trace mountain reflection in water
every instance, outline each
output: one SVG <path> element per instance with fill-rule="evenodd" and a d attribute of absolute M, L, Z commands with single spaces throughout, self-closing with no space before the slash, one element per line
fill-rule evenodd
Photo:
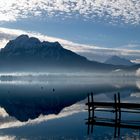
<path fill-rule="evenodd" d="M 23 129 L 22 134 L 24 130 L 25 132 L 30 131 L 29 128 L 35 127 L 30 125 L 39 125 L 36 131 L 39 130 L 38 132 L 43 136 L 45 132 L 43 124 L 46 125 L 42 122 L 45 122 L 49 120 L 53 120 L 52 125 L 48 124 L 47 126 L 50 126 L 50 130 L 45 130 L 54 136 L 55 131 L 51 129 L 55 129 L 55 122 L 59 124 L 59 119 L 62 124 L 67 123 L 69 124 L 68 120 L 72 123 L 76 121 L 79 122 L 78 128 L 80 123 L 83 127 L 77 130 L 79 131 L 76 137 L 81 134 L 80 130 L 84 127 L 85 133 L 84 139 L 86 135 L 86 127 L 83 120 L 87 118 L 87 112 L 85 112 L 85 104 L 88 93 L 93 92 L 96 100 L 100 101 L 109 100 L 113 100 L 114 93 L 120 92 L 121 96 L 121 100 L 125 102 L 135 102 L 140 103 L 139 97 L 140 93 L 140 85 L 138 79 L 122 78 L 107 78 L 81 77 L 83 78 L 72 76 L 74 77 L 61 77 L 55 79 L 54 77 L 50 79 L 41 81 L 34 81 L 30 80 L 26 81 L 1 81 L 0 84 L 0 129 L 5 128 L 2 133 L 14 134 L 13 139 L 15 135 L 19 135 L 15 131 L 17 127 L 22 127 L 27 128 L 28 125 L 29 127 L 27 130 Z M 71 124 L 70 128 L 74 128 L 75 126 Z M 63 131 L 58 133 L 64 133 Z M 73 119 L 72 121 L 69 117 Z M 68 129 L 66 125 L 64 126 Z M 21 130 L 18 128 L 19 132 Z M 68 132 L 64 132 L 67 134 Z"/>

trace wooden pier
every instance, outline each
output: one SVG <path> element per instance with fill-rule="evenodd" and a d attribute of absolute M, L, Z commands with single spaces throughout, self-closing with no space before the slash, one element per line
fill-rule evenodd
<path fill-rule="evenodd" d="M 122 120 L 122 113 L 134 113 L 140 115 L 140 104 L 134 103 L 121 103 L 120 97 L 120 93 L 116 94 L 114 94 L 114 102 L 98 102 L 94 101 L 93 94 L 93 93 L 89 94 L 88 95 L 88 102 L 86 104 L 88 107 L 88 118 L 86 123 L 88 126 L 88 134 L 93 132 L 93 125 L 104 126 L 113 127 L 115 128 L 114 135 L 115 138 L 120 136 L 120 128 L 124 128 L 139 129 L 140 131 L 140 118 L 139 116 L 139 120 Z M 114 113 L 114 118 L 112 119 L 100 117 L 98 117 L 94 114 L 98 111 L 103 112 L 110 112 Z"/>

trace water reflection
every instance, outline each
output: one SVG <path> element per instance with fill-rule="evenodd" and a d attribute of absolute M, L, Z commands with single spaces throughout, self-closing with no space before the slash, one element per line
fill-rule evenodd
<path fill-rule="evenodd" d="M 25 122 L 21 122 L 18 120 L 16 120 L 16 118 L 9 116 L 3 108 L 0 108 L 0 112 L 2 112 L 2 114 L 0 116 L 0 121 L 1 119 L 0 125 L 0 129 L 9 128 L 15 127 L 19 127 L 32 124 L 36 124 L 46 121 L 57 119 L 65 117 L 81 112 L 85 112 L 85 104 L 82 102 L 84 101 L 80 102 L 79 102 L 69 107 L 64 108 L 59 114 L 59 115 L 52 114 L 48 115 L 41 115 L 37 118 L 32 120 L 29 119 L 29 120 Z"/>
<path fill-rule="evenodd" d="M 0 136 L 0 140 L 16 140 L 16 137 L 14 136 Z"/>
<path fill-rule="evenodd" d="M 125 129 L 130 129 L 132 132 L 137 130 L 138 132 L 140 129 L 140 111 L 139 114 L 132 114 L 134 115 L 130 117 L 129 114 L 127 117 L 129 116 L 129 120 L 124 121 L 124 120 L 119 123 L 117 122 L 118 123 L 114 122 L 117 120 L 114 120 L 108 116 L 107 115 L 102 117 L 97 116 L 94 118 L 88 117 L 86 124 L 87 126 L 87 133 L 88 135 L 93 133 L 94 135 L 94 131 L 95 127 L 106 127 L 107 130 L 109 126 L 110 127 L 111 127 L 114 132 L 112 132 L 112 137 L 116 138 L 121 139 L 122 135 L 121 133 L 123 132 L 120 130 Z M 123 116 L 127 115 L 127 114 L 124 115 L 123 113 Z M 102 112 L 100 115 L 102 114 L 103 116 Z"/>
<path fill-rule="evenodd" d="M 140 93 L 140 85 L 138 79 L 130 79 L 112 78 L 114 79 L 107 78 L 105 79 L 100 77 L 100 78 L 89 76 L 91 77 L 79 77 L 73 76 L 71 77 L 59 77 L 55 78 L 50 76 L 47 80 L 22 80 L 16 80 L 6 81 L 4 80 L 0 82 L 0 127 L 1 131 L 0 136 L 7 137 L 15 139 L 22 139 L 20 138 L 29 139 L 43 139 L 50 138 L 63 139 L 75 139 L 84 140 L 89 138 L 86 133 L 86 127 L 84 123 L 84 119 L 86 118 L 87 114 L 85 110 L 85 105 L 87 94 L 92 91 L 94 94 L 95 100 L 99 101 L 104 100 L 109 101 L 113 100 L 112 96 L 114 93 L 121 92 L 121 97 L 124 102 L 136 102 L 140 103 L 139 97 Z M 98 132 L 101 128 L 95 127 L 96 132 L 92 135 L 91 139 L 95 138 L 98 140 L 100 136 L 98 138 Z M 105 136 L 101 135 L 102 138 L 107 136 L 110 132 L 110 129 L 107 129 Z M 126 133 L 130 134 L 133 131 L 126 131 Z M 121 137 L 126 138 L 124 135 Z M 108 135 L 108 139 L 111 137 Z"/>
<path fill-rule="evenodd" d="M 49 78 L 49 81 L 34 81 L 29 83 L 31 84 L 26 84 L 30 81 L 16 81 L 18 82 L 10 81 L 6 81 L 0 83 L 0 106 L 5 109 L 8 114 L 13 117 L 21 121 L 27 121 L 30 119 L 34 119 L 38 117 L 42 114 L 43 115 L 56 114 L 56 115 L 60 113 L 62 109 L 86 98 L 88 92 L 94 91 L 94 94 L 105 93 L 111 98 L 112 93 L 114 93 L 119 91 L 122 95 L 120 96 L 124 97 L 128 97 L 133 93 L 139 92 L 138 81 L 136 85 L 136 81 L 132 81 L 129 79 L 105 79 L 107 80 L 101 78 L 81 77 L 73 78 L 75 77 L 65 77 L 59 78 L 57 76 L 56 80 L 53 76 L 53 78 Z"/>

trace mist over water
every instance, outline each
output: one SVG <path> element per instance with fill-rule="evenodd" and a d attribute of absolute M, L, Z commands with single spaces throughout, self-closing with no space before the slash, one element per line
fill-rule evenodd
<path fill-rule="evenodd" d="M 88 73 L 84 74 L 72 73 L 71 74 L 67 73 L 63 74 L 53 73 L 10 73 L 4 74 L 4 73 L 0 75 L 0 138 L 9 140 L 22 139 L 22 138 L 27 139 L 76 139 L 80 140 L 89 139 L 99 139 L 103 138 L 109 139 L 113 139 L 113 129 L 104 127 L 95 127 L 95 132 L 91 136 L 87 135 L 87 128 L 85 124 L 85 120 L 88 116 L 86 109 L 85 103 L 87 102 L 87 94 L 93 92 L 95 101 L 114 101 L 114 94 L 120 92 L 121 98 L 121 102 L 125 102 L 140 103 L 140 79 L 137 77 L 122 75 L 124 76 L 116 76 L 101 74 L 92 74 Z M 121 137 L 122 139 L 133 138 L 139 138 L 139 131 L 136 130 L 122 129 Z M 132 117 L 139 120 L 139 116 L 135 115 Z M 101 130 L 103 133 L 99 134 Z M 129 118 L 130 114 L 126 117 Z M 113 116 L 110 113 L 109 116 Z"/>

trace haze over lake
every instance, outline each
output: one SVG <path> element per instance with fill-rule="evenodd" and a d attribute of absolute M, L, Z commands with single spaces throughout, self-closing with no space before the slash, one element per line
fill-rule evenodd
<path fill-rule="evenodd" d="M 35 80 L 36 74 L 32 74 L 34 75 L 34 80 L 30 79 L 26 79 L 10 80 L 6 79 L 0 81 L 0 121 L 1 119 L 0 128 L 0 139 L 23 139 L 21 138 L 29 139 L 75 139 L 82 140 L 90 138 L 94 139 L 113 139 L 114 134 L 114 129 L 112 128 L 95 126 L 94 129 L 95 129 L 92 135 L 87 135 L 87 127 L 85 124 L 85 120 L 88 116 L 88 112 L 84 109 L 86 109 L 85 103 L 87 102 L 87 93 L 93 92 L 96 101 L 113 101 L 114 93 L 120 92 L 121 100 L 122 102 L 126 102 L 139 103 L 140 97 L 140 79 L 138 78 L 123 77 L 119 78 L 106 77 L 102 77 L 90 75 L 84 74 L 86 75 L 67 74 L 63 75 L 57 74 L 46 74 L 46 78 L 41 80 L 41 78 Z M 139 130 L 121 129 L 121 134 L 120 138 L 125 139 L 132 138 L 139 138 Z M 132 117 L 131 113 L 126 116 L 124 113 L 123 119 L 132 119 L 139 120 L 139 115 L 135 114 Z M 114 116 L 111 112 L 106 115 L 110 118 Z M 19 74 L 16 76 L 23 75 L 24 74 Z"/>

